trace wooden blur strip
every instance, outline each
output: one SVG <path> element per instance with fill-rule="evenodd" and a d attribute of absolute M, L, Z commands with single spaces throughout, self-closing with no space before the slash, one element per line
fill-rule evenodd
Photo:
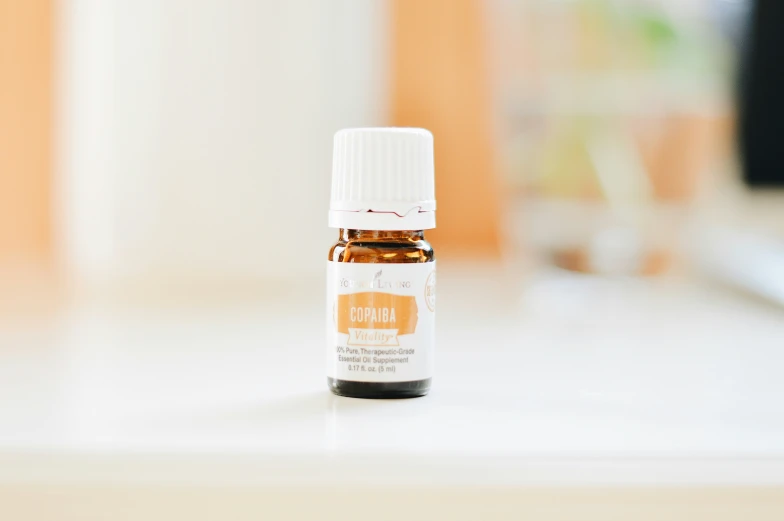
<path fill-rule="evenodd" d="M 397 126 L 415 126 L 430 129 L 435 137 L 437 216 L 438 228 L 428 235 L 439 251 L 498 255 L 500 246 L 501 222 L 499 179 L 495 167 L 492 124 L 492 106 L 483 4 L 480 0 L 395 0 L 389 3 L 392 14 L 392 80 L 391 97 L 392 123 Z"/>
<path fill-rule="evenodd" d="M 5 521 L 101 521 L 119 519 L 126 521 L 186 520 L 191 521 L 256 521 L 261 519 L 314 520 L 325 521 L 394 520 L 407 518 L 458 521 L 503 521 L 519 519 L 541 521 L 673 521 L 780 521 L 784 515 L 784 492 L 781 487 L 664 485 L 643 487 L 632 484 L 621 486 L 510 486 L 503 487 L 481 486 L 378 486 L 358 484 L 350 487 L 325 484 L 317 486 L 306 482 L 300 485 L 258 485 L 237 484 L 217 486 L 198 485 L 205 480 L 226 478 L 218 474 L 197 474 L 183 482 L 156 484 L 151 472 L 141 479 L 127 478 L 127 470 L 117 470 L 111 463 L 111 456 L 83 456 L 89 463 L 85 468 L 116 469 L 112 480 L 68 479 L 64 470 L 57 474 L 59 481 L 40 483 L 31 478 L 0 482 L 0 502 Z M 177 466 L 177 457 L 150 456 L 144 459 L 149 467 L 156 463 L 163 468 Z M 228 482 L 239 483 L 247 473 L 240 472 Z M 39 469 L 20 471 L 21 476 L 35 476 Z M 206 455 L 194 455 L 190 463 L 208 459 Z"/>
<path fill-rule="evenodd" d="M 52 254 L 51 198 L 53 92 L 53 0 L 0 0 L 0 261 L 35 262 L 47 262 Z"/>

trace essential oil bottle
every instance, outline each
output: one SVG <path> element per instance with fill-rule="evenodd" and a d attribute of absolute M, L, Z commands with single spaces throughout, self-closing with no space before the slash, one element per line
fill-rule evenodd
<path fill-rule="evenodd" d="M 402 398 L 422 396 L 428 393 L 433 375 L 435 332 L 434 328 L 436 265 L 433 249 L 424 237 L 424 230 L 435 228 L 435 208 L 433 137 L 428 130 L 414 128 L 360 128 L 342 130 L 335 134 L 329 227 L 340 229 L 338 240 L 329 250 L 327 280 L 327 380 L 330 390 L 338 395 L 362 398 Z"/>

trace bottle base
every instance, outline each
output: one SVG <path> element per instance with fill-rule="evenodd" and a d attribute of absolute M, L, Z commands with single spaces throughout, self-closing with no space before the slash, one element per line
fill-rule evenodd
<path fill-rule="evenodd" d="M 341 396 L 348 397 L 374 399 L 388 399 L 411 398 L 424 396 L 429 392 L 431 385 L 431 378 L 416 381 L 398 382 L 362 382 L 342 380 L 327 377 L 328 386 L 332 393 Z"/>

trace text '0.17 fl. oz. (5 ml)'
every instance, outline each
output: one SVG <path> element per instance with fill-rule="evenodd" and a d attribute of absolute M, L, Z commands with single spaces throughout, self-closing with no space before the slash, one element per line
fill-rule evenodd
<path fill-rule="evenodd" d="M 433 249 L 424 237 L 424 230 L 435 228 L 435 207 L 433 137 L 428 130 L 411 128 L 361 128 L 342 130 L 335 135 L 332 186 L 329 226 L 339 229 L 339 239 L 329 250 L 327 281 L 327 381 L 332 392 L 339 395 L 366 398 L 399 398 L 423 396 L 430 390 L 434 366 L 436 265 Z"/>

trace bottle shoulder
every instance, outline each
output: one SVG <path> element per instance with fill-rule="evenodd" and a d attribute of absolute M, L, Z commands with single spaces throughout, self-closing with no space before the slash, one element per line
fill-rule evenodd
<path fill-rule="evenodd" d="M 431 262 L 435 261 L 435 255 L 432 245 L 425 239 L 412 241 L 403 239 L 399 240 L 339 240 L 329 248 L 328 260 L 335 262 L 373 263 L 412 263 Z"/>

